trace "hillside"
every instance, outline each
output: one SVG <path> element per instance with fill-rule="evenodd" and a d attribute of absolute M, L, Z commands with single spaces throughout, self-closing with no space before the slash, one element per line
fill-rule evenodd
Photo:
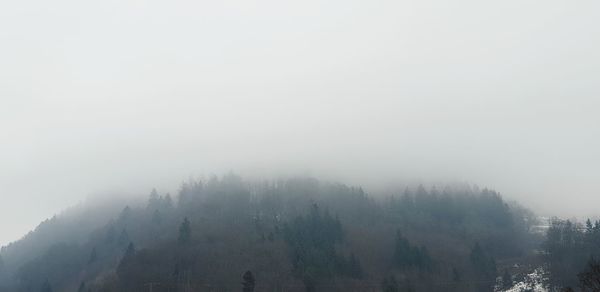
<path fill-rule="evenodd" d="M 531 212 L 514 204 L 507 204 L 496 191 L 468 187 L 418 188 L 392 193 L 385 197 L 372 197 L 360 188 L 306 178 L 256 182 L 247 182 L 234 174 L 205 181 L 190 181 L 183 184 L 175 197 L 152 191 L 144 204 L 130 205 L 77 208 L 44 222 L 24 238 L 3 248 L 0 253 L 0 291 L 241 291 L 243 287 L 264 291 L 491 291 L 499 274 L 501 263 L 510 259 L 526 257 L 538 241 L 529 231 L 535 219 Z"/>

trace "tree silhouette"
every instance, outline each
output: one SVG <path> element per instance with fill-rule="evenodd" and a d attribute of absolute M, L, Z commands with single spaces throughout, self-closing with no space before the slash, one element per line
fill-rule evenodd
<path fill-rule="evenodd" d="M 590 258 L 584 271 L 578 275 L 580 282 L 581 288 L 582 286 L 583 291 L 591 291 L 595 292 L 600 291 L 600 261 L 596 260 L 592 257 Z"/>
<path fill-rule="evenodd" d="M 88 260 L 88 264 L 94 263 L 97 259 L 97 252 L 95 247 L 94 247 L 91 252 L 90 256 Z"/>
<path fill-rule="evenodd" d="M 243 275 L 242 279 L 243 277 L 242 287 L 243 287 L 242 291 L 245 292 L 253 292 L 255 287 L 255 279 L 251 271 L 246 271 Z"/>
<path fill-rule="evenodd" d="M 53 291 L 50 284 L 48 280 L 46 278 L 46 280 L 42 285 L 41 290 L 40 288 L 40 292 L 51 292 Z"/>
<path fill-rule="evenodd" d="M 502 278 L 502 285 L 504 289 L 509 289 L 511 286 L 512 288 L 512 278 L 507 269 L 505 269 Z"/>
<path fill-rule="evenodd" d="M 179 228 L 179 233 L 178 242 L 182 244 L 185 244 L 190 242 L 191 238 L 191 229 L 190 222 L 187 217 L 185 217 Z"/>
<path fill-rule="evenodd" d="M 400 292 L 398 283 L 395 277 L 393 276 L 388 277 L 390 278 L 384 278 L 382 282 L 382 292 Z"/>
<path fill-rule="evenodd" d="M 81 283 L 77 291 L 80 292 L 84 292 L 85 290 L 85 282 L 81 282 Z"/>

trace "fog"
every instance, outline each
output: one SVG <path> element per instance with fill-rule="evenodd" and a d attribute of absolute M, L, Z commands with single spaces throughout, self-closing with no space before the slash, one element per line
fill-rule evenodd
<path fill-rule="evenodd" d="M 600 150 L 600 49 L 600 3 L 596 1 L 358 1 L 95 1 L 1 1 L 0 7 L 0 245 L 17 239 L 43 219 L 96 195 L 147 194 L 153 186 L 162 192 L 175 192 L 182 179 L 233 171 L 249 178 L 306 175 L 365 186 L 367 190 L 412 182 L 468 182 L 492 188 L 541 214 L 569 216 L 597 215 Z"/>

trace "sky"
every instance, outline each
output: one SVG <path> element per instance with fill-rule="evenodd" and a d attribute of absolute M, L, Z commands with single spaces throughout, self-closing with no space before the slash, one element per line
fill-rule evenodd
<path fill-rule="evenodd" d="M 355 184 L 374 186 L 402 181 L 443 182 L 461 181 L 489 187 L 541 214 L 567 216 L 600 215 L 600 167 L 600 1 L 526 0 L 486 1 L 405 0 L 253 1 L 124 0 L 86 1 L 0 0 L 0 246 L 20 237 L 44 219 L 90 197 L 123 194 L 146 194 L 154 186 L 162 192 L 175 192 L 183 179 L 233 171 L 248 177 L 276 177 L 280 175 L 308 175 Z"/>

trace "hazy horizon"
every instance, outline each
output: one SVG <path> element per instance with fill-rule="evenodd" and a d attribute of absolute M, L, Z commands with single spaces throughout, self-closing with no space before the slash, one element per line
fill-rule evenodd
<path fill-rule="evenodd" d="M 28 0 L 0 2 L 0 231 L 0 246 L 19 238 L 44 219 L 95 194 L 120 193 L 147 194 L 153 186 L 173 193 L 186 178 L 234 171 L 243 176 L 307 175 L 372 188 L 398 182 L 466 182 L 492 188 L 538 213 L 568 217 L 599 215 L 600 114 L 600 22 L 598 1 L 505 1 L 496 3 L 471 1 L 308 1 L 285 3 L 278 1 L 163 2 L 149 1 L 109 1 L 97 2 Z"/>

